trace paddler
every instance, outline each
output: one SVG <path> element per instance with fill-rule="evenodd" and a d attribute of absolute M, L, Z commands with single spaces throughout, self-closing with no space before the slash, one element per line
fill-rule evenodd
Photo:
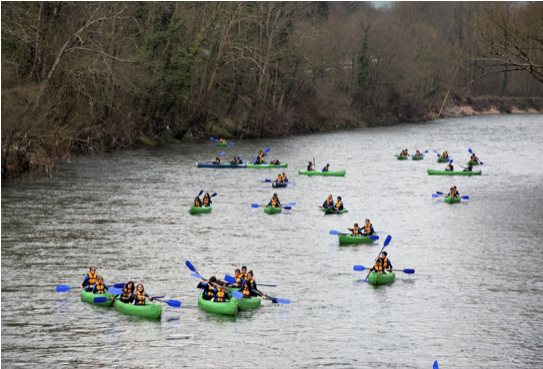
<path fill-rule="evenodd" d="M 137 285 L 137 286 L 134 298 L 134 305 L 145 305 L 145 301 L 146 297 L 151 301 L 153 301 L 152 297 L 148 297 L 150 296 L 144 291 L 144 287 L 141 283 Z"/>
<path fill-rule="evenodd" d="M 238 163 L 238 158 L 237 158 L 234 156 L 232 161 L 230 162 L 232 166 L 233 165 L 237 165 Z"/>
<path fill-rule="evenodd" d="M 212 276 L 209 280 L 202 279 L 202 283 L 201 281 L 197 286 L 197 288 L 205 290 L 204 291 L 201 297 L 205 300 L 210 300 L 214 297 L 215 285 L 217 282 L 216 276 Z"/>
<path fill-rule="evenodd" d="M 339 211 L 343 210 L 343 206 L 342 199 L 339 195 L 333 208 L 334 211 Z"/>
<path fill-rule="evenodd" d="M 464 168 L 463 172 L 472 172 L 473 167 L 471 163 L 471 160 L 470 162 L 466 168 Z"/>
<path fill-rule="evenodd" d="M 277 158 L 276 160 L 272 160 L 270 163 L 270 164 L 275 165 L 280 165 L 280 162 Z"/>
<path fill-rule="evenodd" d="M 243 284 L 244 280 L 243 275 L 242 277 L 240 269 L 236 269 L 235 271 L 234 278 L 236 279 L 236 283 L 230 284 L 234 287 L 239 287 Z"/>
<path fill-rule="evenodd" d="M 251 285 L 249 281 L 247 280 L 246 279 L 239 290 L 239 292 L 242 292 L 243 294 L 243 298 L 251 298 Z"/>
<path fill-rule="evenodd" d="M 366 219 L 363 231 L 363 235 L 366 236 L 373 235 L 375 231 L 374 230 L 372 225 L 369 219 Z"/>
<path fill-rule="evenodd" d="M 416 153 L 415 156 L 421 156 L 422 157 L 423 156 L 418 149 L 417 151 L 416 149 Z"/>
<path fill-rule="evenodd" d="M 225 139 L 221 137 L 219 140 L 219 143 L 224 143 L 225 141 Z"/>
<path fill-rule="evenodd" d="M 212 163 L 215 165 L 220 165 L 220 161 L 221 162 L 219 157 L 216 157 L 214 162 Z"/>
<path fill-rule="evenodd" d="M 278 176 L 276 182 L 279 183 L 283 183 L 283 180 L 281 174 L 278 174 Z"/>
<path fill-rule="evenodd" d="M 223 281 L 218 281 L 218 284 L 215 289 L 213 301 L 221 303 L 226 302 L 229 297 L 228 294 L 228 290 Z"/>
<path fill-rule="evenodd" d="M 459 191 L 458 191 L 456 186 L 453 187 L 455 193 L 455 197 L 459 197 L 460 195 L 459 196 Z"/>
<path fill-rule="evenodd" d="M 307 169 L 307 171 L 314 171 L 313 167 L 313 163 L 311 162 L 309 162 Z"/>
<path fill-rule="evenodd" d="M 83 282 L 81 286 L 81 288 L 85 288 L 86 293 L 87 292 L 91 292 L 93 289 L 94 284 L 96 283 L 97 277 L 96 267 L 90 267 L 89 271 L 85 277 Z"/>
<path fill-rule="evenodd" d="M 330 164 L 326 164 L 326 165 L 322 170 L 322 172 L 329 172 L 329 168 Z"/>
<path fill-rule="evenodd" d="M 197 207 L 202 207 L 201 201 L 199 197 L 200 196 L 196 196 L 194 200 L 194 205 L 192 206 Z"/>
<path fill-rule="evenodd" d="M 330 208 L 334 206 L 334 203 L 333 198 L 331 194 L 329 194 L 327 198 L 324 202 L 322 206 L 324 208 Z"/>
<path fill-rule="evenodd" d="M 203 207 L 207 207 L 211 206 L 212 202 L 209 193 L 207 193 L 204 195 L 203 202 Z"/>
<path fill-rule="evenodd" d="M 471 161 L 472 163 L 476 163 L 478 164 L 480 163 L 478 158 L 476 157 L 475 153 L 472 153 L 471 157 Z"/>
<path fill-rule="evenodd" d="M 247 273 L 247 282 L 249 282 L 251 290 L 251 296 L 261 296 L 262 294 L 262 292 L 258 290 L 256 281 L 253 278 L 253 272 L 252 270 Z"/>
<path fill-rule="evenodd" d="M 347 229 L 353 233 L 350 234 L 356 236 L 360 236 L 362 235 L 361 230 L 358 225 L 358 223 L 355 223 L 352 229 L 350 228 Z"/>
<path fill-rule="evenodd" d="M 282 206 L 278 198 L 277 193 L 274 193 L 273 196 L 267 206 L 276 207 L 281 207 L 282 209 Z"/>
<path fill-rule="evenodd" d="M 104 294 L 108 289 L 107 285 L 104 283 L 103 278 L 102 276 L 98 276 L 96 282 L 93 287 L 92 292 L 95 294 Z"/>
<path fill-rule="evenodd" d="M 454 165 L 453 167 L 452 163 L 449 163 L 448 167 L 447 165 L 446 171 L 452 171 L 450 172 L 454 171 Z"/>
<path fill-rule="evenodd" d="M 133 281 L 129 281 L 124 285 L 122 296 L 121 294 L 119 298 L 121 302 L 126 303 L 132 303 L 134 300 L 134 289 L 135 291 L 134 283 Z"/>
<path fill-rule="evenodd" d="M 456 194 L 454 188 L 452 187 L 450 188 L 449 197 L 456 197 L 455 194 Z"/>
<path fill-rule="evenodd" d="M 441 158 L 446 159 L 448 158 L 448 153 L 449 152 L 445 151 L 441 154 Z"/>
<path fill-rule="evenodd" d="M 262 154 L 259 154 L 256 160 L 256 164 L 261 164 L 259 165 L 263 164 L 263 158 Z"/>
<path fill-rule="evenodd" d="M 241 276 L 244 280 L 247 279 L 247 268 L 246 266 L 242 266 L 241 271 Z"/>
<path fill-rule="evenodd" d="M 387 257 L 387 252 L 383 251 L 375 263 L 371 270 L 376 272 L 380 274 L 386 274 L 392 270 L 392 265 Z"/>

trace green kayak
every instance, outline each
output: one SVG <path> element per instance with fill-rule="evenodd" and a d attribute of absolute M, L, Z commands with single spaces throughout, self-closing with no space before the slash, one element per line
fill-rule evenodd
<path fill-rule="evenodd" d="M 203 290 L 199 295 L 198 302 L 198 307 L 205 311 L 218 314 L 227 315 L 233 316 L 237 314 L 238 310 L 239 300 L 233 297 L 227 302 L 219 303 L 221 302 L 215 302 L 202 299 Z"/>
<path fill-rule="evenodd" d="M 447 196 L 446 198 L 445 196 L 444 202 L 447 203 L 451 204 L 458 203 L 462 200 L 461 199 L 456 197 Z"/>
<path fill-rule="evenodd" d="M 324 213 L 325 211 L 325 215 L 332 214 L 340 214 L 348 212 L 348 210 L 347 209 L 343 209 L 339 211 L 336 211 L 331 208 L 326 208 L 322 207 L 321 209 Z"/>
<path fill-rule="evenodd" d="M 398 155 L 397 158 L 397 160 L 407 160 L 407 157 L 406 156 Z"/>
<path fill-rule="evenodd" d="M 372 243 L 376 240 L 374 240 L 367 236 L 358 236 L 343 234 L 339 234 L 338 237 L 340 245 L 358 244 L 365 243 Z"/>
<path fill-rule="evenodd" d="M 370 273 L 367 279 L 368 283 L 372 284 L 373 285 L 381 285 L 388 284 L 394 282 L 395 278 L 395 274 L 393 271 L 386 274 L 381 274 L 373 272 Z"/>
<path fill-rule="evenodd" d="M 239 301 L 238 306 L 240 311 L 242 311 L 259 308 L 261 305 L 262 300 L 261 297 L 253 297 L 249 298 L 243 298 Z"/>
<path fill-rule="evenodd" d="M 282 208 L 280 207 L 274 207 L 268 206 L 264 208 L 264 212 L 268 214 L 277 214 L 282 212 Z"/>
<path fill-rule="evenodd" d="M 438 163 L 447 163 L 448 161 L 448 159 L 447 158 L 443 158 L 439 157 L 437 160 Z"/>
<path fill-rule="evenodd" d="M 81 295 L 81 300 L 84 302 L 89 303 L 94 305 L 105 306 L 111 306 L 113 303 L 113 299 L 115 295 L 109 293 L 99 294 L 95 294 L 91 292 L 87 292 L 83 289 L 82 288 Z M 102 303 L 95 303 L 93 299 L 97 297 L 106 297 L 111 299 L 107 301 Z"/>
<path fill-rule="evenodd" d="M 345 176 L 346 172 L 345 170 L 341 171 L 331 171 L 327 172 L 317 171 L 308 171 L 298 170 L 298 174 L 300 175 L 317 176 Z"/>
<path fill-rule="evenodd" d="M 482 172 L 480 171 L 462 172 L 464 171 L 448 171 L 438 170 L 428 169 L 427 172 L 430 175 L 460 175 L 464 176 L 481 175 Z"/>
<path fill-rule="evenodd" d="M 207 207 L 199 207 L 191 206 L 189 212 L 191 214 L 196 214 L 209 213 L 212 211 L 212 207 L 211 206 Z"/>
<path fill-rule="evenodd" d="M 224 143 L 217 143 L 217 146 L 227 146 L 227 142 L 222 142 Z"/>
<path fill-rule="evenodd" d="M 423 160 L 424 158 L 424 156 L 418 156 L 414 155 L 413 157 L 412 155 L 412 160 L 416 160 L 415 161 L 419 160 Z"/>
<path fill-rule="evenodd" d="M 120 312 L 126 315 L 144 317 L 157 319 L 161 317 L 162 311 L 162 303 L 156 304 L 150 303 L 146 301 L 146 305 L 137 305 L 126 303 L 124 303 L 118 299 L 116 299 L 114 305 L 115 309 Z"/>
<path fill-rule="evenodd" d="M 244 166 L 247 168 L 252 169 L 267 169 L 282 168 L 286 168 L 288 167 L 288 163 L 280 163 L 278 166 L 274 164 L 267 164 L 269 163 L 263 164 L 254 164 L 248 163 Z"/>
<path fill-rule="evenodd" d="M 470 165 L 471 163 L 472 166 L 479 165 L 479 163 L 475 161 L 469 161 L 468 160 L 467 165 Z"/>

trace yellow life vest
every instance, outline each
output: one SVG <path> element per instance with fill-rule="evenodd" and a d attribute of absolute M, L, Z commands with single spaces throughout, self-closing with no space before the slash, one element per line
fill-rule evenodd
<path fill-rule="evenodd" d="M 262 156 L 259 155 L 257 159 L 258 163 L 258 164 L 262 164 L 263 163 L 263 159 Z"/>
<path fill-rule="evenodd" d="M 238 277 L 235 277 L 236 281 L 238 284 L 241 283 L 242 277 L 241 273 Z"/>
<path fill-rule="evenodd" d="M 472 154 L 471 159 L 471 161 L 476 161 L 476 157 L 475 154 Z"/>
<path fill-rule="evenodd" d="M 324 170 L 325 168 L 325 172 L 328 172 L 329 170 L 329 165 L 328 165 L 326 166 L 325 166 Z"/>
<path fill-rule="evenodd" d="M 203 202 L 204 207 L 207 207 L 209 203 L 209 201 L 210 199 L 206 197 L 204 197 Z"/>
<path fill-rule="evenodd" d="M 356 235 L 360 234 L 360 228 L 358 227 L 354 227 L 352 233 Z"/>
<path fill-rule="evenodd" d="M 328 199 L 327 197 L 326 201 L 326 205 L 330 206 L 331 204 L 332 206 L 333 200 L 334 199 Z"/>
<path fill-rule="evenodd" d="M 385 267 L 388 263 L 388 258 L 386 258 L 383 260 L 379 259 L 375 264 L 375 266 L 374 267 L 377 272 L 377 273 L 382 274 L 385 268 Z"/>
<path fill-rule="evenodd" d="M 131 289 L 127 289 L 126 285 L 123 290 L 122 298 L 124 299 L 128 299 L 132 293 L 134 289 L 133 286 Z"/>
<path fill-rule="evenodd" d="M 310 164 L 309 165 L 308 171 L 312 171 L 313 170 L 313 166 L 314 165 Z"/>
<path fill-rule="evenodd" d="M 282 176 L 280 175 L 278 175 L 277 182 L 283 182 Z"/>
<path fill-rule="evenodd" d="M 195 200 L 194 206 L 197 207 L 201 207 L 201 204 L 199 199 L 197 200 Z"/>
<path fill-rule="evenodd" d="M 139 292 L 140 291 L 136 291 L 135 294 L 136 301 L 138 305 L 144 305 L 145 303 L 146 294 L 145 291 Z"/>
<path fill-rule="evenodd" d="M 420 153 L 418 149 L 416 152 L 416 156 L 420 156 Z"/>
<path fill-rule="evenodd" d="M 449 196 L 452 197 L 456 196 L 455 195 L 455 191 L 456 190 L 452 189 L 451 188 Z"/>
<path fill-rule="evenodd" d="M 341 200 L 340 202 L 339 200 L 338 203 L 337 201 L 334 207 L 336 210 L 339 209 L 342 204 Z"/>
<path fill-rule="evenodd" d="M 271 206 L 274 207 L 276 206 L 276 201 L 273 197 L 270 201 L 271 201 Z"/>
<path fill-rule="evenodd" d="M 219 288 L 216 294 L 217 302 L 222 302 L 226 301 L 227 294 L 226 293 L 223 289 Z"/>
<path fill-rule="evenodd" d="M 283 174 L 281 178 L 283 182 L 286 182 L 287 180 L 286 174 Z"/>
<path fill-rule="evenodd" d="M 95 271 L 94 275 L 89 272 L 88 274 L 87 272 L 89 286 L 93 287 L 97 280 L 97 274 Z"/>
<path fill-rule="evenodd" d="M 221 159 L 217 158 L 215 159 L 215 163 L 220 164 L 220 160 Z"/>
<path fill-rule="evenodd" d="M 245 297 L 250 297 L 251 293 L 250 295 L 251 290 L 249 286 L 248 288 L 245 284 L 242 289 L 243 295 Z"/>
<path fill-rule="evenodd" d="M 371 232 L 371 228 L 372 224 L 371 223 L 367 225 L 364 225 L 365 233 L 367 234 Z"/>
<path fill-rule="evenodd" d="M 96 293 L 100 294 L 104 294 L 104 284 L 102 283 L 103 284 L 96 283 Z"/>
<path fill-rule="evenodd" d="M 222 137 L 219 141 L 219 143 L 224 143 L 225 141 Z"/>

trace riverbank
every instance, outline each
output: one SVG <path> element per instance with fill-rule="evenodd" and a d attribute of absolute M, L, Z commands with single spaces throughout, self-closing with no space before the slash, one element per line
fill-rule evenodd
<path fill-rule="evenodd" d="M 441 118 L 454 118 L 471 116 L 486 115 L 513 114 L 543 114 L 543 98 L 516 98 L 494 97 L 487 97 L 471 98 L 467 98 L 459 98 L 451 99 L 450 103 L 445 105 L 440 116 L 438 111 L 432 111 L 426 116 L 427 120 L 433 120 Z"/>

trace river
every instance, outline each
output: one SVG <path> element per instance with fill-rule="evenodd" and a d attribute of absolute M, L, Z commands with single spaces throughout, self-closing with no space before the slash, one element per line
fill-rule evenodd
<path fill-rule="evenodd" d="M 430 368 L 437 359 L 441 368 L 543 368 L 543 115 L 502 115 L 440 120 L 433 122 L 298 136 L 282 139 L 234 141 L 234 147 L 220 148 L 211 142 L 169 145 L 73 158 L 49 178 L 2 183 L 2 295 L 2 367 L 94 368 L 98 367 L 313 368 Z M 239 313 L 235 318 L 210 314 L 197 308 L 197 283 L 184 264 L 189 259 L 201 275 L 223 277 L 246 264 L 260 283 L 277 284 L 276 288 L 260 288 L 273 296 L 292 300 L 288 306 L 264 302 L 259 310 Z M 56 284 L 80 285 L 90 265 L 96 265 L 108 284 L 133 280 L 143 283 L 147 292 L 183 302 L 180 310 L 165 306 L 160 321 L 122 315 L 114 310 L 81 303 L 78 288 L 66 293 L 55 293 Z M 199 169 L 194 165 L 226 151 L 225 158 L 239 153 L 247 158 L 268 146 L 271 150 L 267 157 L 290 163 L 285 171 L 294 185 L 275 190 L 261 180 L 275 178 L 280 170 L 229 170 Z M 387 234 L 393 236 L 387 252 L 395 269 L 415 268 L 416 274 L 397 273 L 393 285 L 376 287 L 362 282 L 367 273 L 353 272 L 353 264 L 371 266 Z M 484 163 L 481 176 L 465 177 L 427 176 L 426 168 L 442 168 L 432 150 L 447 150 L 457 164 L 466 165 L 471 147 Z M 328 230 L 344 231 L 369 217 L 382 240 L 372 245 L 341 247 Z M 301 177 L 296 172 L 315 157 L 318 169 L 330 162 L 331 170 L 347 169 L 346 177 Z M 216 193 L 211 214 L 190 216 L 187 209 L 200 189 Z M 266 204 L 274 191 L 283 203 L 296 202 L 291 211 L 271 216 L 251 207 L 251 203 Z M 324 216 L 318 208 L 329 193 L 343 198 L 348 214 Z M 472 199 L 452 206 L 430 196 L 437 191 L 446 192 L 453 185 Z M 430 150 L 424 161 L 397 161 L 395 155 L 403 148 Z"/>

